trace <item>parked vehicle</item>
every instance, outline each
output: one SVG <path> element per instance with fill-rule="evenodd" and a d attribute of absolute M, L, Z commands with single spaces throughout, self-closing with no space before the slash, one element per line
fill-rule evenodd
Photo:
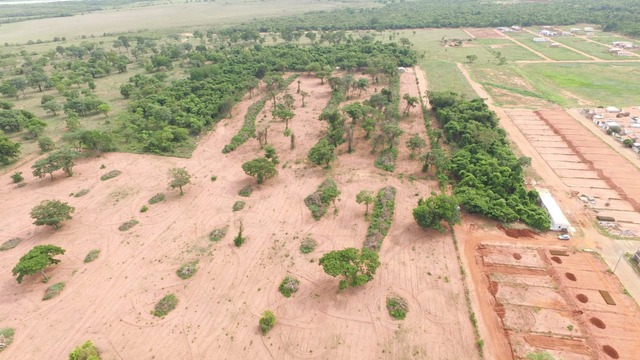
<path fill-rule="evenodd" d="M 570 236 L 567 234 L 563 234 L 557 237 L 559 238 L 557 239 L 562 240 L 570 240 Z"/>

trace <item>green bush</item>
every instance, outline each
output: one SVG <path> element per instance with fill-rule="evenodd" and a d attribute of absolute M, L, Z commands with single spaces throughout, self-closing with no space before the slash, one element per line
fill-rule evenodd
<path fill-rule="evenodd" d="M 379 250 L 383 240 L 386 236 L 392 224 L 395 207 L 395 200 L 396 188 L 389 186 L 379 190 L 375 200 L 371 223 L 370 224 L 368 229 L 366 238 L 364 243 L 364 247 L 374 250 Z"/>
<path fill-rule="evenodd" d="M 2 351 L 12 343 L 14 338 L 15 332 L 13 328 L 0 328 L 0 353 Z"/>
<path fill-rule="evenodd" d="M 378 168 L 392 173 L 395 169 L 396 164 L 396 160 L 398 155 L 397 149 L 395 148 L 387 148 L 381 151 L 378 157 L 375 161 L 374 165 Z"/>
<path fill-rule="evenodd" d="M 196 261 L 189 262 L 182 265 L 176 272 L 178 277 L 182 279 L 188 279 L 193 276 L 197 272 L 197 268 L 198 260 L 194 260 Z"/>
<path fill-rule="evenodd" d="M 209 239 L 212 241 L 216 242 L 223 238 L 226 234 L 228 230 L 228 228 L 226 225 L 225 227 L 212 230 L 209 235 Z"/>
<path fill-rule="evenodd" d="M 394 319 L 399 320 L 404 320 L 408 311 L 408 307 L 407 303 L 405 299 L 397 295 L 392 295 L 394 296 L 387 297 L 386 304 L 389 313 Z"/>
<path fill-rule="evenodd" d="M 239 196 L 246 197 L 250 197 L 252 193 L 253 189 L 252 186 L 248 185 L 241 189 L 238 193 Z"/>
<path fill-rule="evenodd" d="M 87 342 L 80 346 L 75 348 L 69 355 L 69 360 L 101 360 L 98 349 L 93 345 L 91 341 L 87 341 Z"/>
<path fill-rule="evenodd" d="M 310 237 L 306 237 L 301 243 L 300 248 L 299 248 L 301 253 L 306 254 L 310 253 L 315 250 L 318 244 L 317 243 L 314 239 Z"/>
<path fill-rule="evenodd" d="M 150 198 L 148 201 L 149 204 L 155 204 L 164 201 L 166 197 L 165 196 L 164 194 L 160 193 L 158 193 Z"/>
<path fill-rule="evenodd" d="M 24 177 L 22 176 L 22 172 L 15 172 L 15 173 L 11 175 L 12 182 L 15 183 L 19 183 L 23 181 L 24 181 Z"/>
<path fill-rule="evenodd" d="M 91 190 L 87 189 L 83 189 L 74 194 L 74 198 L 75 197 L 77 198 L 85 195 Z"/>
<path fill-rule="evenodd" d="M 169 294 L 164 297 L 156 304 L 153 312 L 152 312 L 154 316 L 159 317 L 163 317 L 176 308 L 178 301 L 177 297 L 173 294 Z"/>
<path fill-rule="evenodd" d="M 22 239 L 17 237 L 15 237 L 6 241 L 0 245 L 0 251 L 6 251 L 14 248 L 18 246 L 22 241 Z"/>
<path fill-rule="evenodd" d="M 332 179 L 326 179 L 316 190 L 316 191 L 308 196 L 304 200 L 305 204 L 311 212 L 315 221 L 319 220 L 327 211 L 330 205 L 340 194 L 336 184 Z"/>
<path fill-rule="evenodd" d="M 263 108 L 268 98 L 266 95 L 265 97 L 251 105 L 248 109 L 244 119 L 244 122 L 242 127 L 236 135 L 232 138 L 230 143 L 225 146 L 222 151 L 225 154 L 235 150 L 241 145 L 245 143 L 251 137 L 255 136 L 255 121 L 257 116 Z"/>
<path fill-rule="evenodd" d="M 88 251 L 90 252 L 85 256 L 84 263 L 89 263 L 94 261 L 99 257 L 101 250 L 97 249 L 93 249 L 95 250 Z"/>
<path fill-rule="evenodd" d="M 262 335 L 265 335 L 275 326 L 276 322 L 276 317 L 271 311 L 267 310 L 263 312 L 262 316 L 259 321 L 259 324 Z"/>
<path fill-rule="evenodd" d="M 145 205 L 143 205 L 140 210 L 141 213 L 144 213 L 148 211 L 148 207 Z"/>
<path fill-rule="evenodd" d="M 136 221 L 138 220 L 132 219 L 120 225 L 118 229 L 121 231 L 126 231 L 132 228 L 140 222 Z"/>
<path fill-rule="evenodd" d="M 294 277 L 286 276 L 281 283 L 279 287 L 279 290 L 281 294 L 287 298 L 288 298 L 294 293 L 298 291 L 300 283 L 300 281 Z"/>
<path fill-rule="evenodd" d="M 236 201 L 233 205 L 232 209 L 233 211 L 234 212 L 242 210 L 245 206 L 247 204 L 243 201 Z"/>
<path fill-rule="evenodd" d="M 112 170 L 108 172 L 100 177 L 101 180 L 104 181 L 114 178 L 118 176 L 122 173 L 120 170 Z"/>
<path fill-rule="evenodd" d="M 52 285 L 46 289 L 43 297 L 42 300 L 48 300 L 58 296 L 65 286 L 65 282 L 60 282 L 53 285 Z"/>

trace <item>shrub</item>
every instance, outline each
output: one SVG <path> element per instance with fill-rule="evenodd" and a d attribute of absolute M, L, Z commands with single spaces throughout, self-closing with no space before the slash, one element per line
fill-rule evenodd
<path fill-rule="evenodd" d="M 245 206 L 247 204 L 243 201 L 236 201 L 233 205 L 232 209 L 233 209 L 234 212 L 242 210 Z"/>
<path fill-rule="evenodd" d="M 0 328 L 0 352 L 10 345 L 13 341 L 15 332 L 13 328 Z"/>
<path fill-rule="evenodd" d="M 194 275 L 197 271 L 197 266 L 198 262 L 196 259 L 195 261 L 189 262 L 182 265 L 176 272 L 178 277 L 182 279 L 188 279 Z"/>
<path fill-rule="evenodd" d="M 100 177 L 101 180 L 104 181 L 114 178 L 118 176 L 122 173 L 120 170 L 112 170 L 108 172 Z"/>
<path fill-rule="evenodd" d="M 263 108 L 268 98 L 266 97 L 264 98 L 249 106 L 249 107 L 245 116 L 243 126 L 236 135 L 232 138 L 230 143 L 225 146 L 222 151 L 225 154 L 235 150 L 241 145 L 245 143 L 249 138 L 255 136 L 255 120 L 257 116 Z"/>
<path fill-rule="evenodd" d="M 248 185 L 241 189 L 238 193 L 239 196 L 246 197 L 250 197 L 252 193 L 253 189 L 252 186 Z"/>
<path fill-rule="evenodd" d="M 393 187 L 389 186 L 381 189 L 378 193 L 375 200 L 371 223 L 368 229 L 366 238 L 364 244 L 365 247 L 373 250 L 378 250 L 380 247 L 384 238 L 387 234 L 392 224 L 395 207 L 395 199 L 396 189 Z"/>
<path fill-rule="evenodd" d="M 140 210 L 141 213 L 143 213 L 148 211 L 148 207 L 145 205 L 143 205 Z"/>
<path fill-rule="evenodd" d="M 213 183 L 214 182 L 217 180 L 217 176 L 213 175 L 210 177 L 210 179 Z"/>
<path fill-rule="evenodd" d="M 301 282 L 297 279 L 293 277 L 288 276 L 284 278 L 279 287 L 279 290 L 282 295 L 288 298 L 294 293 L 298 291 L 300 283 Z"/>
<path fill-rule="evenodd" d="M 16 247 L 21 243 L 22 239 L 17 237 L 15 237 L 6 241 L 0 245 L 0 251 L 6 251 L 12 249 Z"/>
<path fill-rule="evenodd" d="M 140 222 L 136 221 L 138 220 L 132 219 L 120 225 L 118 229 L 121 231 L 126 231 L 132 228 Z"/>
<path fill-rule="evenodd" d="M 98 258 L 101 251 L 102 250 L 96 249 L 89 251 L 89 253 L 85 256 L 84 263 L 88 263 L 92 262 Z"/>
<path fill-rule="evenodd" d="M 310 253 L 315 250 L 318 244 L 317 243 L 314 239 L 310 237 L 306 237 L 302 242 L 300 246 L 300 252 L 304 254 L 306 254 Z"/>
<path fill-rule="evenodd" d="M 327 211 L 329 206 L 340 194 L 336 184 L 332 179 L 326 179 L 316 190 L 316 191 L 305 198 L 304 202 L 311 212 L 313 217 L 317 222 Z"/>
<path fill-rule="evenodd" d="M 209 239 L 212 241 L 216 242 L 223 238 L 226 235 L 228 228 L 226 225 L 224 228 L 220 228 L 212 230 L 209 235 Z"/>
<path fill-rule="evenodd" d="M 15 173 L 11 175 L 11 178 L 14 184 L 15 182 L 16 184 L 22 182 L 24 179 L 23 175 L 22 177 L 22 172 L 15 172 Z"/>
<path fill-rule="evenodd" d="M 87 189 L 83 189 L 74 194 L 74 198 L 75 197 L 77 198 L 85 195 L 91 190 Z"/>
<path fill-rule="evenodd" d="M 276 324 L 276 320 L 275 316 L 271 311 L 267 310 L 263 312 L 262 316 L 259 321 L 259 324 L 262 335 L 266 335 L 275 325 Z"/>
<path fill-rule="evenodd" d="M 169 294 L 164 297 L 156 304 L 153 312 L 152 312 L 154 316 L 159 317 L 163 317 L 176 308 L 178 301 L 177 297 L 173 294 Z"/>
<path fill-rule="evenodd" d="M 395 169 L 396 160 L 398 155 L 397 149 L 395 148 L 387 148 L 381 151 L 378 157 L 375 161 L 374 165 L 376 167 L 389 172 L 393 172 Z"/>
<path fill-rule="evenodd" d="M 389 313 L 394 319 L 399 320 L 404 320 L 408 311 L 408 307 L 407 303 L 405 299 L 397 295 L 394 295 L 387 297 L 386 304 Z"/>
<path fill-rule="evenodd" d="M 87 342 L 80 346 L 75 348 L 69 355 L 69 360 L 101 360 L 98 349 L 93 345 L 91 341 L 87 341 Z"/>
<path fill-rule="evenodd" d="M 166 197 L 165 196 L 164 194 L 160 193 L 158 193 L 150 198 L 148 201 L 149 204 L 155 204 L 164 201 Z"/>
<path fill-rule="evenodd" d="M 65 282 L 59 282 L 47 288 L 43 297 L 42 300 L 48 300 L 58 296 L 65 286 Z"/>

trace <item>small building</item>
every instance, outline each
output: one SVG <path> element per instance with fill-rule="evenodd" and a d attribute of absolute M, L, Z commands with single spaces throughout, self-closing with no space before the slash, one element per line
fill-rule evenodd
<path fill-rule="evenodd" d="M 636 263 L 640 264 L 640 250 L 639 250 L 634 254 L 633 259 L 634 261 L 635 259 Z"/>
<path fill-rule="evenodd" d="M 547 30 L 542 30 L 538 32 L 540 33 L 538 34 L 545 36 L 557 36 L 558 34 L 558 33 L 553 31 Z"/>
<path fill-rule="evenodd" d="M 606 112 L 609 113 L 619 113 L 622 111 L 618 108 L 613 106 L 610 106 L 606 107 Z"/>
<path fill-rule="evenodd" d="M 398 67 L 397 69 L 399 73 L 404 73 L 406 72 L 406 68 L 402 67 Z"/>
<path fill-rule="evenodd" d="M 626 51 L 621 51 L 616 54 L 619 56 L 628 56 L 626 57 L 634 56 L 634 53 Z"/>
<path fill-rule="evenodd" d="M 614 47 L 624 49 L 630 49 L 634 47 L 632 42 L 622 41 L 616 41 L 611 44 L 614 46 Z"/>
<path fill-rule="evenodd" d="M 576 27 L 572 28 L 571 27 L 570 32 L 579 32 L 583 30 L 579 28 L 574 28 Z"/>
<path fill-rule="evenodd" d="M 555 48 L 556 48 L 560 47 L 560 44 L 556 42 L 552 42 L 550 45 L 550 47 Z"/>
<path fill-rule="evenodd" d="M 536 42 L 545 42 L 548 41 L 544 38 L 533 38 L 533 41 Z"/>
<path fill-rule="evenodd" d="M 541 205 L 549 215 L 551 222 L 550 230 L 555 231 L 568 231 L 570 228 L 570 224 L 559 206 L 549 191 L 545 189 L 537 188 L 539 194 Z"/>
<path fill-rule="evenodd" d="M 594 28 L 592 27 L 584 27 L 584 31 L 587 32 L 593 32 L 594 30 Z"/>
<path fill-rule="evenodd" d="M 570 32 L 564 31 L 560 34 L 563 36 L 571 36 L 574 35 Z"/>
<path fill-rule="evenodd" d="M 636 143 L 638 142 L 634 143 L 633 144 L 631 149 L 635 152 L 635 153 L 640 154 L 640 143 Z"/>
<path fill-rule="evenodd" d="M 618 53 L 622 51 L 622 49 L 615 47 L 608 49 L 609 54 L 610 53 Z"/>
<path fill-rule="evenodd" d="M 515 31 L 520 31 L 522 28 L 520 26 L 514 25 L 510 27 Z"/>

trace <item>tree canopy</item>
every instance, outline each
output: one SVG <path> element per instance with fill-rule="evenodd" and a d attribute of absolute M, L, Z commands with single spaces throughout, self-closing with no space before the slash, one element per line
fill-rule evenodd
<path fill-rule="evenodd" d="M 72 219 L 71 215 L 76 209 L 68 204 L 68 203 L 57 200 L 45 200 L 31 210 L 30 217 L 36 220 L 33 224 L 38 226 L 47 225 L 51 226 L 55 229 L 58 229 L 63 221 Z"/>
<path fill-rule="evenodd" d="M 442 225 L 442 221 L 446 222 L 451 226 L 459 222 L 458 199 L 454 196 L 448 196 L 444 194 L 437 195 L 433 192 L 431 196 L 427 198 L 418 200 L 418 206 L 413 209 L 413 217 L 420 226 L 424 228 L 432 228 L 440 232 L 444 232 L 446 230 Z"/>
<path fill-rule="evenodd" d="M 350 286 L 354 287 L 361 286 L 372 280 L 375 273 L 380 264 L 378 254 L 374 251 L 365 248 L 361 250 L 353 248 L 348 248 L 342 250 L 334 251 L 327 253 L 320 258 L 319 263 L 327 274 L 334 277 L 339 276 L 345 277 L 339 284 L 339 289 L 344 290 Z"/>
<path fill-rule="evenodd" d="M 268 159 L 264 157 L 261 157 L 245 162 L 242 166 L 243 171 L 248 175 L 256 178 L 258 184 L 262 184 L 266 180 L 275 177 L 278 173 L 273 162 Z"/>
<path fill-rule="evenodd" d="M 169 184 L 172 189 L 179 188 L 180 192 L 180 195 L 183 195 L 183 187 L 191 183 L 190 179 L 191 175 L 187 171 L 185 168 L 171 168 L 169 171 L 170 178 L 170 182 Z"/>
<path fill-rule="evenodd" d="M 21 283 L 25 275 L 31 275 L 37 273 L 41 273 L 46 281 L 48 279 L 44 272 L 45 268 L 51 265 L 55 265 L 61 261 L 54 258 L 54 256 L 64 254 L 65 250 L 57 246 L 51 245 L 39 245 L 36 246 L 23 256 L 12 270 L 13 276 L 18 275 L 16 279 L 18 283 Z"/>

